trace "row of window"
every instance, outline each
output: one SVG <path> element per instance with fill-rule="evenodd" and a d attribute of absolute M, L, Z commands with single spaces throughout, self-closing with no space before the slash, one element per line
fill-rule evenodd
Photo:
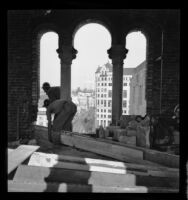
<path fill-rule="evenodd" d="M 111 107 L 112 105 L 112 100 L 97 100 L 97 105 L 101 105 L 99 104 L 103 105 L 104 103 L 104 107 L 106 107 L 108 102 L 108 107 Z M 128 101 L 124 100 L 122 102 L 122 107 L 127 107 L 127 102 Z"/>
<path fill-rule="evenodd" d="M 111 109 L 103 109 L 105 110 L 101 109 L 101 112 L 106 112 L 111 113 Z M 97 112 L 100 112 L 100 109 L 97 109 Z"/>
<path fill-rule="evenodd" d="M 99 117 L 103 118 L 107 118 L 111 119 L 111 115 L 105 115 L 101 114 L 100 116 L 98 113 L 97 118 L 101 118 Z"/>
<path fill-rule="evenodd" d="M 123 98 L 127 98 L 127 90 L 124 90 L 123 93 Z M 100 94 L 102 95 L 98 94 L 97 93 L 97 97 L 107 97 L 107 94 Z M 108 97 L 111 98 L 112 96 L 112 90 L 109 90 L 108 93 Z"/>
<path fill-rule="evenodd" d="M 108 103 L 108 107 L 111 107 L 112 105 L 112 101 L 110 100 L 97 100 L 97 105 L 100 105 L 100 102 L 102 106 L 104 103 L 105 108 L 106 107 Z"/>
<path fill-rule="evenodd" d="M 102 77 L 104 76 L 96 78 L 97 81 L 108 81 L 106 80 L 112 81 L 112 77 Z M 127 81 L 131 78 L 126 77 L 123 77 L 124 82 L 125 81 Z"/>
<path fill-rule="evenodd" d="M 99 83 L 98 81 L 97 86 L 108 86 L 106 85 L 111 86 L 112 86 L 112 83 L 111 82 L 107 84 L 108 83 Z M 127 86 L 128 85 L 126 81 L 124 84 L 123 82 L 123 86 Z"/>
<path fill-rule="evenodd" d="M 104 127 L 108 126 L 109 124 L 110 126 L 111 121 L 107 120 L 97 120 L 97 122 L 99 126 L 102 125 Z"/>
<path fill-rule="evenodd" d="M 99 83 L 96 85 L 101 86 L 107 86 L 107 83 L 100 83 L 102 84 Z M 108 83 L 108 86 L 112 86 L 112 83 Z"/>
<path fill-rule="evenodd" d="M 107 77 L 109 78 L 105 77 L 99 77 L 98 76 L 97 81 L 108 81 L 106 80 L 112 81 L 112 77 Z"/>

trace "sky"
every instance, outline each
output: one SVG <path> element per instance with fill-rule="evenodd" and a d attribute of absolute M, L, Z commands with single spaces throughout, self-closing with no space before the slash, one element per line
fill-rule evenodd
<path fill-rule="evenodd" d="M 76 33 L 74 39 L 73 43 L 74 47 L 78 52 L 76 57 L 77 58 L 73 60 L 71 68 L 71 85 L 72 89 L 76 89 L 78 87 L 83 88 L 94 89 L 95 73 L 96 69 L 100 66 L 108 62 L 111 63 L 111 59 L 108 58 L 107 50 L 111 47 L 111 37 L 109 31 L 103 26 L 99 24 L 93 23 L 81 27 Z M 41 40 L 40 75 L 40 85 L 47 81 L 53 86 L 60 86 L 60 61 L 56 52 L 56 49 L 58 49 L 58 35 L 53 32 L 48 32 L 42 36 Z M 125 60 L 124 61 L 124 67 L 135 67 L 145 60 L 146 56 L 146 40 L 144 36 L 141 32 L 132 32 L 127 36 L 126 41 L 126 47 L 129 51 Z"/>

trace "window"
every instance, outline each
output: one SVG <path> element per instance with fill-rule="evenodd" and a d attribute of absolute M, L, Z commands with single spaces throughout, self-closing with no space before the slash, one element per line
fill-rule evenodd
<path fill-rule="evenodd" d="M 99 99 L 97 102 L 98 106 L 99 104 Z"/>
<path fill-rule="evenodd" d="M 111 118 L 111 115 L 108 115 L 108 118 Z"/>
<path fill-rule="evenodd" d="M 103 118 L 103 114 L 101 114 L 101 118 Z"/>
<path fill-rule="evenodd" d="M 112 86 L 112 83 L 107 84 L 110 86 Z"/>
<path fill-rule="evenodd" d="M 103 104 L 103 100 L 101 100 L 101 104 Z"/>
<path fill-rule="evenodd" d="M 111 109 L 108 109 L 108 112 L 111 113 Z"/>
<path fill-rule="evenodd" d="M 106 112 L 106 109 L 104 109 L 104 112 Z"/>
<path fill-rule="evenodd" d="M 109 90 L 108 93 L 108 97 L 112 97 L 112 90 Z"/>
<path fill-rule="evenodd" d="M 104 100 L 104 105 L 106 108 L 106 100 Z"/>
<path fill-rule="evenodd" d="M 103 87 L 103 82 L 102 85 Z"/>
<path fill-rule="evenodd" d="M 104 115 L 104 118 L 106 118 L 106 115 Z"/>
<path fill-rule="evenodd" d="M 127 107 L 127 101 L 125 100 L 124 99 L 122 103 L 123 105 L 121 106 L 126 107 Z"/>
<path fill-rule="evenodd" d="M 111 100 L 108 100 L 108 107 L 111 107 Z"/>
<path fill-rule="evenodd" d="M 127 83 L 122 84 L 125 86 L 127 86 Z"/>
<path fill-rule="evenodd" d="M 101 112 L 103 112 L 103 109 L 101 109 Z"/>
<path fill-rule="evenodd" d="M 123 98 L 126 98 L 127 96 L 127 90 L 123 90 Z"/>
<path fill-rule="evenodd" d="M 103 94 L 101 94 L 101 97 L 103 97 Z"/>

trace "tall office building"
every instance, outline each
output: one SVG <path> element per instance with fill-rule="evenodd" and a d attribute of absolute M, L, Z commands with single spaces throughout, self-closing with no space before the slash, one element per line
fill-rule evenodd
<path fill-rule="evenodd" d="M 95 123 L 95 127 L 99 127 L 101 125 L 104 127 L 108 126 L 111 122 L 112 106 L 112 65 L 109 63 L 104 64 L 106 65 L 100 66 L 98 67 L 95 73 Z M 130 89 L 130 82 L 134 72 L 134 68 L 124 68 L 123 81 L 122 105 L 122 114 L 125 115 L 129 114 L 129 109 Z"/>

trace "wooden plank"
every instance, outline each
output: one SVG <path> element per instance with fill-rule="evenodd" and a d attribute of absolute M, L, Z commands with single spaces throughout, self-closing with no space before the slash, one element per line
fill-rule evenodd
<path fill-rule="evenodd" d="M 179 156 L 168 154 L 166 153 L 153 150 L 140 147 L 138 147 L 131 145 L 118 142 L 112 141 L 108 139 L 94 139 L 97 141 L 101 141 L 107 143 L 114 144 L 119 146 L 123 146 L 134 149 L 142 151 L 143 153 L 143 159 L 149 161 L 147 165 L 153 165 L 162 167 L 162 165 L 161 161 L 160 163 L 158 160 L 158 166 L 157 164 L 157 159 L 160 159 L 161 155 L 163 157 L 165 157 L 165 159 L 163 159 L 163 167 L 164 167 L 166 162 L 166 166 L 171 167 L 173 166 L 168 164 L 171 162 L 177 163 L 174 165 L 178 166 L 179 160 Z M 36 130 L 41 130 L 45 132 L 47 131 L 47 129 L 46 127 L 36 126 Z M 152 152 L 156 153 L 155 156 L 149 156 L 149 154 L 145 154 L 144 152 Z M 128 161 L 128 157 L 126 160 L 122 160 L 121 157 L 123 156 L 120 156 L 119 160 L 127 162 L 129 161 L 131 162 L 130 158 Z M 139 164 L 145 165 L 146 163 L 147 162 L 142 162 L 143 163 L 137 161 L 137 162 L 132 161 L 133 162 Z M 81 136 L 89 139 L 91 139 L 87 136 Z M 109 155 L 108 153 L 108 157 L 112 157 L 113 159 L 113 155 Z M 151 159 L 155 159 L 155 162 L 151 162 L 151 161 Z M 69 145 L 73 146 L 73 143 L 69 143 Z M 84 149 L 87 151 L 88 151 L 88 149 Z M 76 133 L 73 134 L 76 135 Z M 77 135 L 79 135 L 78 133 Z"/>
<path fill-rule="evenodd" d="M 143 160 L 143 152 L 138 150 L 125 147 L 111 144 L 108 144 L 104 142 L 97 141 L 94 139 L 71 134 L 70 135 L 62 133 L 60 137 L 61 143 L 65 145 L 69 145 L 70 146 L 75 147 L 101 155 L 113 158 L 121 161 L 133 163 L 141 164 L 145 165 L 162 166 L 162 165 L 149 161 L 145 160 Z"/>
<path fill-rule="evenodd" d="M 58 160 L 47 157 L 41 156 L 39 156 L 35 154 L 33 155 L 32 155 L 29 161 L 28 165 L 33 166 L 50 167 L 66 169 L 86 171 L 94 171 L 108 173 L 125 174 L 127 173 L 126 169 L 121 169 L 110 167 L 100 166 L 94 165 L 82 164 L 67 162 L 58 161 Z"/>
<path fill-rule="evenodd" d="M 11 153 L 8 156 L 8 174 L 9 174 L 15 169 L 24 161 L 34 152 L 38 149 L 39 149 L 39 146 L 26 145 L 22 145 L 20 146 Z"/>
<path fill-rule="evenodd" d="M 112 161 L 100 159 L 86 158 L 77 157 L 73 156 L 61 155 L 53 154 L 49 154 L 38 152 L 34 152 L 33 155 L 37 155 L 39 157 L 44 157 L 47 159 L 54 159 L 59 161 L 63 161 L 74 162 L 82 164 L 95 165 L 102 166 L 111 167 L 123 169 L 135 169 L 145 171 L 149 170 L 158 171 L 171 172 L 175 174 L 179 174 L 179 170 L 177 169 L 170 168 L 164 167 L 148 166 L 137 164 L 128 163 L 117 161 Z"/>
<path fill-rule="evenodd" d="M 89 150 L 88 146 L 90 146 L 92 148 L 98 149 L 98 148 L 105 151 L 106 150 L 110 151 L 110 150 L 115 153 L 120 153 L 127 156 L 138 159 L 142 159 L 143 157 L 143 153 L 140 151 L 125 147 L 119 147 L 116 145 L 107 144 L 103 142 L 99 142 L 92 138 L 85 137 L 71 134 L 71 135 L 66 134 L 66 136 L 63 132 L 61 135 L 61 142 L 64 143 L 66 142 L 67 145 L 70 145 L 78 147 L 80 146 L 83 147 L 82 143 L 83 144 L 84 143 L 87 147 L 83 148 L 86 150 Z M 114 148 L 116 149 L 114 152 L 112 148 Z M 123 149 L 123 153 L 122 151 Z"/>
<path fill-rule="evenodd" d="M 132 145 L 119 142 L 111 141 L 113 140 L 107 139 L 97 138 L 96 140 L 103 142 L 107 142 L 106 143 L 118 145 L 131 148 L 134 149 L 139 150 L 143 152 L 143 159 L 146 160 L 154 162 L 160 164 L 170 167 L 175 168 L 179 168 L 179 163 L 180 159 L 178 155 L 175 155 L 164 152 L 162 152 L 155 150 L 145 148 L 141 147 L 139 147 Z"/>
<path fill-rule="evenodd" d="M 175 155 L 172 155 L 164 152 L 152 151 L 145 151 L 144 154 L 144 159 L 150 161 L 154 162 L 170 167 L 175 168 L 179 168 L 179 163 L 180 161 L 179 156 Z"/>
<path fill-rule="evenodd" d="M 28 181 L 30 182 L 23 181 L 25 182 L 13 181 L 8 181 L 8 192 L 60 192 L 64 193 L 69 192 L 94 193 L 176 193 L 180 191 L 177 189 L 167 188 L 153 187 L 149 187 L 149 188 L 141 186 L 133 187 L 110 187 L 100 186 L 92 185 L 94 186 L 88 185 L 74 184 L 60 183 L 56 183 L 50 182 L 46 183 L 42 182 L 34 182 Z"/>
<path fill-rule="evenodd" d="M 115 174 L 109 173 L 93 172 L 89 172 L 77 170 L 71 170 L 55 168 L 39 167 L 34 166 L 20 165 L 18 168 L 14 177 L 14 180 L 21 181 L 28 181 L 32 180 L 38 182 L 38 181 L 49 182 L 61 182 L 79 184 L 87 184 L 104 186 L 123 187 L 137 186 L 156 187 L 164 187 L 177 188 L 179 187 L 179 183 L 176 178 L 167 177 L 160 177 L 144 176 L 129 174 Z"/>
<path fill-rule="evenodd" d="M 162 171 L 145 170 L 141 170 L 129 169 L 125 167 L 127 166 L 117 167 L 113 165 L 107 165 L 103 163 L 98 162 L 92 163 L 82 162 L 82 164 L 80 164 L 80 162 L 75 163 L 74 161 L 67 160 L 69 161 L 67 162 L 57 160 L 54 156 L 51 156 L 50 154 L 40 153 L 36 153 L 38 152 L 34 153 L 33 154 L 30 159 L 28 165 L 34 166 L 49 167 L 59 168 L 68 169 L 72 169 L 84 171 L 95 171 L 107 173 L 127 174 L 146 175 L 144 176 L 152 175 L 150 176 L 169 177 L 179 177 L 179 173 L 170 172 Z"/>

